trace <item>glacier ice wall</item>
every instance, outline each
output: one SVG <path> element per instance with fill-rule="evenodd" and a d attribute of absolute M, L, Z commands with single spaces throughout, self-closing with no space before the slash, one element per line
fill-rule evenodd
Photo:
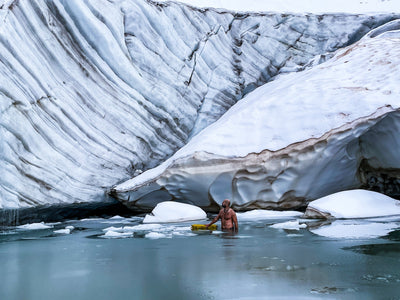
<path fill-rule="evenodd" d="M 400 21 L 394 21 L 378 29 L 353 45 L 337 51 L 334 57 L 326 62 L 306 71 L 284 75 L 252 92 L 226 112 L 220 119 L 201 132 L 163 164 L 115 187 L 114 194 L 129 207 L 145 209 L 152 206 L 157 199 L 193 202 L 207 209 L 216 209 L 225 198 L 230 198 L 233 207 L 239 210 L 259 208 L 278 209 L 298 208 L 304 206 L 310 201 L 338 191 L 365 186 L 391 193 L 400 187 L 400 158 L 398 154 L 400 117 L 399 95 L 400 53 Z"/>
<path fill-rule="evenodd" d="M 250 91 L 279 74 L 300 69 L 312 58 L 350 44 L 372 28 L 398 17 L 394 14 L 372 16 L 356 15 L 329 15 L 237 14 L 220 10 L 198 9 L 172 3 L 162 4 L 141 0 L 128 1 L 84 0 L 6 0 L 0 4 L 0 208 L 30 207 L 45 204 L 74 203 L 104 200 L 106 190 L 111 186 L 138 173 L 142 169 L 153 167 L 184 145 L 193 135 L 217 119 L 230 107 Z"/>

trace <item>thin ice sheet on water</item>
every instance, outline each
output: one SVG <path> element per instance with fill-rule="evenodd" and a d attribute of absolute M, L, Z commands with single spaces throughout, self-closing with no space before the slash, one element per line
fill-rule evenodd
<path fill-rule="evenodd" d="M 304 214 L 303 213 L 295 211 L 282 211 L 264 210 L 258 209 L 260 210 L 252 210 L 247 212 L 241 213 L 237 213 L 237 217 L 239 221 L 256 221 L 260 220 L 277 219 L 282 219 L 299 217 Z"/>
<path fill-rule="evenodd" d="M 388 223 L 368 222 L 364 220 L 363 221 L 351 220 L 336 220 L 332 224 L 320 227 L 320 228 L 309 230 L 313 233 L 322 236 L 330 238 L 351 239 L 368 239 L 380 237 L 386 235 L 400 226 L 394 222 Z"/>
<path fill-rule="evenodd" d="M 303 228 L 307 228 L 307 225 L 303 223 L 299 223 L 298 219 L 294 221 L 290 221 L 274 224 L 270 226 L 271 228 L 280 229 L 295 230 L 299 230 Z"/>

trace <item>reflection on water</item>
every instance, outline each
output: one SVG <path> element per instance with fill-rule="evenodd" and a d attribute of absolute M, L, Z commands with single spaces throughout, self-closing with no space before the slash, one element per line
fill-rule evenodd
<path fill-rule="evenodd" d="M 223 232 L 199 232 L 193 237 L 185 231 L 190 224 L 170 224 L 156 228 L 158 233 L 165 233 L 164 238 L 158 239 L 146 238 L 147 230 L 138 231 L 140 219 L 107 220 L 102 219 L 70 222 L 54 224 L 51 228 L 31 231 L 4 227 L 0 232 L 0 299 L 14 300 L 81 299 L 267 299 L 275 297 L 281 298 L 310 299 L 389 299 L 398 296 L 400 249 L 397 232 L 391 234 L 390 240 L 379 238 L 362 240 L 358 239 L 331 239 L 313 234 L 308 229 L 288 230 L 270 228 L 271 222 L 242 223 L 239 234 Z M 104 229 L 111 225 L 115 228 L 107 230 L 123 235 L 131 229 L 132 235 L 128 238 L 104 238 Z M 53 232 L 69 225 L 75 227 L 69 235 L 56 234 Z"/>

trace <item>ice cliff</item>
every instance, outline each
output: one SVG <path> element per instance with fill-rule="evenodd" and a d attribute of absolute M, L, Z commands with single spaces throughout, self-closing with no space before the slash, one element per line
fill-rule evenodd
<path fill-rule="evenodd" d="M 139 173 L 143 169 L 154 167 L 185 145 L 191 137 L 216 120 L 246 94 L 280 74 L 300 70 L 313 58 L 323 61 L 326 54 L 351 44 L 373 28 L 399 17 L 395 14 L 367 15 L 327 15 L 259 13 L 238 13 L 209 9 L 197 9 L 180 4 L 135 0 L 130 1 L 82 0 L 7 0 L 0 3 L 0 209 L 39 206 L 37 205 L 103 201 L 110 187 Z M 227 171 L 221 169 L 217 182 L 227 183 L 232 175 L 231 166 L 238 163 L 213 152 L 203 167 L 210 167 L 217 156 L 218 168 L 226 165 Z M 214 191 L 218 185 L 213 184 L 208 198 L 208 184 L 200 180 L 201 202 L 204 207 L 219 199 Z M 259 113 L 265 112 L 265 117 L 276 116 L 278 107 L 290 98 L 281 95 L 279 101 L 275 101 L 275 109 L 260 106 Z M 229 156 L 244 155 L 239 161 L 248 161 L 251 156 L 258 162 L 260 155 L 247 156 L 233 145 L 226 148 L 234 150 Z M 183 192 L 184 180 L 197 177 L 174 175 L 176 182 L 172 185 Z M 159 188 L 168 195 L 180 198 L 184 193 L 179 194 L 158 183 Z M 131 194 L 125 190 L 117 196 L 127 200 Z M 259 173 L 255 170 L 240 178 L 249 178 Z M 245 206 L 240 197 L 235 200 L 236 205 Z M 262 185 L 264 181 L 255 177 L 255 185 Z M 305 97 L 305 89 L 293 93 Z M 264 91 L 274 89 L 274 84 L 265 86 Z M 247 134 L 248 142 L 259 137 Z M 291 98 L 297 110 L 300 102 Z M 291 122 L 279 122 L 285 127 Z M 241 184 L 236 174 L 234 182 Z M 252 124 L 252 116 L 245 118 Z M 389 118 L 384 118 L 383 122 L 390 122 Z M 251 151 L 261 151 L 260 147 Z M 282 121 L 284 114 L 279 112 Z"/>
<path fill-rule="evenodd" d="M 305 71 L 283 75 L 255 90 L 235 105 L 216 122 L 205 129 L 163 164 L 114 188 L 121 200 L 134 207 L 151 206 L 154 199 L 175 199 L 197 203 L 204 208 L 211 209 L 221 203 L 224 198 L 230 198 L 235 209 L 242 210 L 260 208 L 279 209 L 298 208 L 306 205 L 309 201 L 342 190 L 366 187 L 396 196 L 400 196 L 400 161 L 399 150 L 400 102 L 400 23 L 398 19 L 371 32 L 357 43 L 340 50 L 328 61 Z"/>

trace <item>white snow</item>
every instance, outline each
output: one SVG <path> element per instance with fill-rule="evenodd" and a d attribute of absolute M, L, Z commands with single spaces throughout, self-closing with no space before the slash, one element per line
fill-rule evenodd
<path fill-rule="evenodd" d="M 200 208 L 196 206 L 188 204 L 175 202 L 171 201 L 166 201 L 158 204 L 153 210 L 151 214 L 147 214 L 144 219 L 142 223 L 160 223 L 177 222 L 181 222 L 197 220 L 205 219 L 207 216 L 205 212 Z"/>
<path fill-rule="evenodd" d="M 208 7 L 221 8 L 238 11 L 246 11 L 259 12 L 264 11 L 287 12 L 294 12 L 301 13 L 305 12 L 314 13 L 332 13 L 336 12 L 357 13 L 382 12 L 400 12 L 400 2 L 397 0 L 337 0 L 333 1 L 317 0 L 245 0 L 247 1 L 239 0 L 178 0 L 180 2 L 199 7 Z M 165 2 L 170 0 L 157 0 L 157 2 Z"/>
<path fill-rule="evenodd" d="M 46 229 L 54 227 L 51 225 L 46 224 L 43 222 L 39 222 L 41 223 L 36 223 L 26 224 L 18 226 L 17 227 L 17 228 L 27 230 L 33 230 Z"/>
<path fill-rule="evenodd" d="M 131 232 L 120 232 L 109 230 L 111 231 L 108 231 L 103 235 L 99 237 L 106 238 L 123 238 L 132 237 L 133 235 L 133 233 Z"/>
<path fill-rule="evenodd" d="M 61 229 L 53 231 L 55 234 L 62 234 L 67 235 L 71 233 L 71 229 L 67 228 L 63 228 L 65 229 Z"/>
<path fill-rule="evenodd" d="M 309 207 L 324 213 L 329 213 L 332 217 L 339 218 L 365 218 L 400 215 L 400 201 L 389 197 L 380 193 L 364 190 L 350 190 L 336 193 L 326 196 L 311 202 L 308 206 Z"/>
<path fill-rule="evenodd" d="M 160 224 L 142 224 L 138 225 L 132 226 L 127 226 L 123 227 L 123 230 L 126 231 L 135 232 L 139 231 L 156 230 L 160 230 L 165 227 L 164 226 Z"/>
<path fill-rule="evenodd" d="M 299 230 L 303 228 L 307 228 L 307 225 L 304 223 L 299 223 L 299 220 L 294 220 L 296 221 L 289 221 L 270 225 L 271 228 L 279 229 L 294 230 Z"/>
<path fill-rule="evenodd" d="M 277 219 L 282 219 L 298 217 L 302 215 L 303 215 L 303 213 L 295 211 L 282 211 L 262 210 L 252 210 L 247 212 L 241 213 L 237 213 L 237 217 L 238 221 L 256 221 L 260 220 Z"/>
<path fill-rule="evenodd" d="M 167 236 L 166 234 L 155 232 L 149 232 L 151 233 L 147 233 L 145 236 L 145 238 L 154 239 L 166 238 Z"/>
<path fill-rule="evenodd" d="M 322 236 L 331 238 L 344 239 L 352 239 L 375 238 L 386 235 L 390 232 L 400 227 L 397 223 L 389 223 L 367 222 L 358 222 L 354 220 L 336 220 L 332 224 L 323 226 L 319 228 L 309 230 L 313 233 Z"/>

